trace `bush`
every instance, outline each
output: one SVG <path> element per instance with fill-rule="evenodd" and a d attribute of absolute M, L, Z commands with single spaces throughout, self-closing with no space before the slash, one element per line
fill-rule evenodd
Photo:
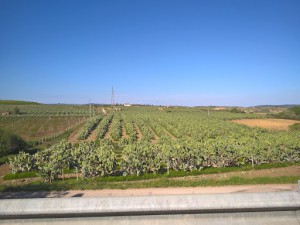
<path fill-rule="evenodd" d="M 289 129 L 293 131 L 300 131 L 300 123 L 296 123 L 294 124 L 289 126 Z"/>
<path fill-rule="evenodd" d="M 294 106 L 296 107 L 292 107 L 280 113 L 273 115 L 275 118 L 281 119 L 285 119 L 300 120 L 300 106 Z"/>
<path fill-rule="evenodd" d="M 232 113 L 245 113 L 245 112 L 241 110 L 236 108 L 233 108 L 229 111 Z"/>
<path fill-rule="evenodd" d="M 8 131 L 1 129 L 0 130 L 0 157 L 2 157 L 11 154 L 17 153 L 26 149 L 27 147 L 27 143 L 19 136 Z"/>
<path fill-rule="evenodd" d="M 289 110 L 293 112 L 295 115 L 300 116 L 300 106 L 296 106 L 289 109 Z"/>

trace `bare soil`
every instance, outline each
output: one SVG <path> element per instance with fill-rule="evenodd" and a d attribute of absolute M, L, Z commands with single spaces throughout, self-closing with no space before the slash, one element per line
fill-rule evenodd
<path fill-rule="evenodd" d="M 293 124 L 298 123 L 300 123 L 300 121 L 291 120 L 281 119 L 243 119 L 241 120 L 232 120 L 232 122 L 246 125 L 252 127 L 259 127 L 274 130 L 288 130 L 288 127 Z"/>
<path fill-rule="evenodd" d="M 111 127 L 112 123 L 109 123 L 109 127 L 107 132 L 106 133 L 104 137 L 104 139 L 108 139 L 113 140 L 111 137 L 111 131 L 112 133 L 111 129 L 112 131 L 112 125 Z"/>
<path fill-rule="evenodd" d="M 122 136 L 124 139 L 128 139 L 129 138 L 129 134 L 128 136 L 126 129 L 124 125 L 124 122 L 122 122 Z"/>
<path fill-rule="evenodd" d="M 0 166 L 0 177 L 4 176 L 6 174 L 10 173 L 11 171 L 9 167 L 9 164 L 4 164 Z"/>
<path fill-rule="evenodd" d="M 165 128 L 162 126 L 161 126 L 164 130 L 166 134 L 167 132 L 168 137 L 169 135 L 174 142 L 177 138 L 172 134 Z"/>
<path fill-rule="evenodd" d="M 72 190 L 68 191 L 46 192 L 0 192 L 0 199 L 33 198 L 51 198 L 74 197 L 89 197 L 118 196 L 131 196 L 172 195 L 199 194 L 205 194 L 228 193 L 238 193 L 245 192 L 243 193 L 264 192 L 270 192 L 289 191 L 296 192 L 298 188 L 296 184 L 268 184 L 266 185 L 242 185 L 232 186 L 210 187 L 179 187 L 157 188 L 133 189 L 129 189 L 121 190 L 117 189 L 109 190 L 111 189 L 95 190 Z"/>
<path fill-rule="evenodd" d="M 149 126 L 148 127 L 149 129 L 152 133 L 154 137 L 154 140 L 152 140 L 152 144 L 158 143 L 157 142 L 159 138 L 152 128 Z"/>
<path fill-rule="evenodd" d="M 75 130 L 69 135 L 68 140 L 69 142 L 73 144 L 81 142 L 77 139 L 77 137 L 79 132 L 81 131 L 82 127 L 81 125 L 79 128 Z"/>
<path fill-rule="evenodd" d="M 88 141 L 96 141 L 97 137 L 97 133 L 95 128 L 88 137 L 87 140 Z"/>
<path fill-rule="evenodd" d="M 134 124 L 135 129 L 137 133 L 137 141 L 141 141 L 142 137 L 143 137 L 141 132 L 137 124 Z"/>

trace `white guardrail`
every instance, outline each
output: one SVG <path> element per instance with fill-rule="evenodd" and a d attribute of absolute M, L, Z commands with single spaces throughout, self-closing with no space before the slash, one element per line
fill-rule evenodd
<path fill-rule="evenodd" d="M 296 211 L 300 209 L 300 193 L 293 191 L 287 191 L 285 192 L 251 193 L 210 194 L 176 195 L 161 195 L 139 196 L 113 197 L 96 197 L 74 198 L 49 198 L 27 199 L 8 199 L 0 200 L 0 219 L 42 218 L 58 218 L 104 216 L 140 215 L 185 214 L 189 214 L 239 212 L 253 212 L 276 211 Z"/>

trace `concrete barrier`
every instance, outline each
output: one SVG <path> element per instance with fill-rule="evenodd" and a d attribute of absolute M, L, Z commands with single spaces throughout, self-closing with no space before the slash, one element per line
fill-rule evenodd
<path fill-rule="evenodd" d="M 137 196 L 115 197 L 68 198 L 57 198 L 27 199 L 12 199 L 0 200 L 0 219 L 40 218 L 82 217 L 105 216 L 144 215 L 178 214 L 207 213 L 244 212 L 289 211 L 295 211 L 300 209 L 300 194 L 297 192 L 272 192 L 268 193 L 242 193 L 220 194 L 184 195 Z"/>

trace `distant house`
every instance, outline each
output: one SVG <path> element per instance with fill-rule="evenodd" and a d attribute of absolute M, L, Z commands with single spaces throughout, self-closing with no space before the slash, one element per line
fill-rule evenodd
<path fill-rule="evenodd" d="M 216 107 L 211 110 L 214 110 L 218 111 L 221 110 L 225 110 L 227 108 L 223 107 Z"/>
<path fill-rule="evenodd" d="M 1 115 L 4 116 L 12 114 L 9 112 L 2 112 Z"/>
<path fill-rule="evenodd" d="M 132 105 L 128 103 L 125 103 L 124 106 L 126 107 L 130 107 Z"/>

